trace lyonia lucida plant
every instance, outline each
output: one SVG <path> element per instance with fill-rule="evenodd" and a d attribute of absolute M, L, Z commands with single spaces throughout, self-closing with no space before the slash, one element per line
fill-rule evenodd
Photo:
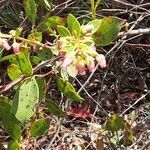
<path fill-rule="evenodd" d="M 70 14 L 67 19 L 68 24 L 68 28 L 66 28 L 62 26 L 58 26 L 57 29 L 60 36 L 55 42 L 55 44 L 52 48 L 51 50 L 56 54 L 61 56 L 61 65 L 62 69 L 66 71 L 70 76 L 75 77 L 78 75 L 85 75 L 87 69 L 90 73 L 91 72 L 95 69 L 95 63 L 98 62 L 102 69 L 106 67 L 106 61 L 104 55 L 97 53 L 95 43 L 92 36 L 96 30 L 92 22 L 86 25 L 84 25 L 80 26 L 79 22 L 77 20 L 74 16 Z M 100 22 L 99 19 L 96 23 Z M 72 21 L 74 22 L 72 25 Z"/>
<path fill-rule="evenodd" d="M 48 19 L 43 21 L 40 25 L 40 32 L 39 29 L 39 25 L 36 29 L 36 4 L 34 0 L 28 0 L 26 4 L 26 15 L 35 28 L 26 38 L 20 36 L 22 29 L 18 28 L 15 30 L 11 31 L 7 34 L 0 33 L 0 46 L 4 52 L 1 56 L 0 63 L 7 61 L 8 63 L 7 70 L 7 74 L 10 79 L 10 83 L 6 84 L 0 86 L 0 95 L 12 88 L 14 96 L 11 96 L 11 100 L 3 95 L 0 98 L 0 117 L 4 125 L 6 132 L 11 136 L 12 140 L 9 144 L 9 147 L 14 146 L 19 149 L 19 143 L 23 140 L 21 137 L 21 127 L 31 119 L 34 114 L 37 118 L 37 120 L 30 123 L 30 129 L 27 131 L 29 136 L 35 137 L 40 136 L 48 131 L 50 123 L 41 115 L 41 117 L 36 116 L 37 111 L 36 106 L 44 99 L 46 99 L 45 95 L 46 87 L 46 76 L 55 76 L 56 85 L 61 93 L 67 98 L 75 101 L 82 102 L 83 98 L 79 96 L 79 95 L 69 81 L 69 76 L 74 78 L 78 75 L 84 75 L 88 72 L 93 72 L 97 63 L 102 69 L 106 67 L 106 60 L 104 55 L 96 51 L 96 46 L 104 46 L 110 44 L 116 37 L 120 29 L 118 22 L 114 17 L 106 17 L 102 19 L 95 19 L 86 24 L 81 25 L 75 17 L 71 14 L 68 15 L 67 19 L 67 24 L 65 27 L 60 17 L 56 16 L 49 17 Z M 65 112 L 54 102 L 49 100 L 45 105 L 46 105 L 51 113 L 59 117 L 65 117 Z M 56 38 L 53 42 L 47 41 L 43 38 L 41 29 L 49 31 L 52 31 Z M 38 74 L 43 67 L 47 67 L 47 73 L 43 74 Z M 9 128 L 10 123 L 14 125 L 12 128 Z M 14 85 L 16 85 L 14 89 Z"/>

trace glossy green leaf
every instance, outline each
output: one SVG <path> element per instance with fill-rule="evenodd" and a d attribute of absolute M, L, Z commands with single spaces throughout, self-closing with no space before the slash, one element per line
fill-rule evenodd
<path fill-rule="evenodd" d="M 35 0 L 25 0 L 25 12 L 30 22 L 34 25 L 36 20 L 37 14 L 37 10 Z"/>
<path fill-rule="evenodd" d="M 63 37 L 70 36 L 72 34 L 70 32 L 66 27 L 62 26 L 58 25 L 60 26 L 57 26 L 57 30 L 60 36 Z"/>
<path fill-rule="evenodd" d="M 16 57 L 18 64 L 19 68 L 24 75 L 28 76 L 32 75 L 33 72 L 31 63 L 30 62 L 29 56 L 29 52 L 28 52 L 24 49 L 20 49 L 19 53 L 16 55 Z"/>
<path fill-rule="evenodd" d="M 109 130 L 113 132 L 120 130 L 122 127 L 123 129 L 123 124 L 124 120 L 123 117 L 122 117 L 118 115 L 111 115 L 108 119 L 106 123 L 105 128 L 107 130 Z"/>
<path fill-rule="evenodd" d="M 28 39 L 32 41 L 33 40 L 37 41 L 42 42 L 42 33 L 40 32 L 31 32 L 33 33 L 29 34 Z"/>
<path fill-rule="evenodd" d="M 21 137 L 21 126 L 18 121 L 13 114 L 9 113 L 8 113 L 4 115 L 2 121 L 4 128 L 9 135 L 14 139 L 20 141 Z"/>
<path fill-rule="evenodd" d="M 22 75 L 22 73 L 19 69 L 17 65 L 13 64 L 12 64 L 8 66 L 7 71 L 8 75 L 12 81 L 13 80 L 14 80 L 18 78 Z"/>
<path fill-rule="evenodd" d="M 42 60 L 37 56 L 30 56 L 30 61 L 32 65 L 36 65 Z"/>
<path fill-rule="evenodd" d="M 65 114 L 62 110 L 54 101 L 50 100 L 48 100 L 47 106 L 49 111 L 53 114 L 57 116 L 58 117 L 65 117 Z"/>
<path fill-rule="evenodd" d="M 97 46 L 104 46 L 110 44 L 117 36 L 120 30 L 121 29 L 117 19 L 113 17 L 106 17 L 102 19 L 101 24 L 99 28 L 93 35 L 94 42 L 95 42 Z"/>
<path fill-rule="evenodd" d="M 43 61 L 45 61 L 51 58 L 52 58 L 53 54 L 51 50 L 47 48 L 44 48 L 42 49 L 37 52 L 38 57 Z"/>
<path fill-rule="evenodd" d="M 67 21 L 69 29 L 73 35 L 78 36 L 80 36 L 81 32 L 81 29 L 80 24 L 76 18 L 71 14 L 69 14 L 67 18 Z"/>
<path fill-rule="evenodd" d="M 6 114 L 10 112 L 12 107 L 11 104 L 11 103 L 7 97 L 1 96 L 0 97 L 0 117 L 1 117 Z"/>
<path fill-rule="evenodd" d="M 16 61 L 15 55 L 14 54 L 10 54 L 10 55 L 5 56 L 0 59 L 0 62 L 6 61 L 10 61 L 11 64 L 13 61 Z"/>
<path fill-rule="evenodd" d="M 56 80 L 58 89 L 64 94 L 64 96 L 71 99 L 79 102 L 83 101 L 83 98 L 81 97 L 80 96 L 75 90 L 74 88 L 70 83 L 63 79 L 57 76 Z"/>
<path fill-rule="evenodd" d="M 34 77 L 30 79 L 24 81 L 23 83 L 17 90 L 13 100 L 12 107 L 13 113 L 18 120 L 22 123 L 26 122 L 34 113 L 34 109 L 36 104 L 38 103 L 39 97 L 39 91 L 37 83 Z"/>
<path fill-rule="evenodd" d="M 36 121 L 32 124 L 29 133 L 30 131 L 31 136 L 35 137 L 44 135 L 44 134 L 48 132 L 49 128 L 49 123 L 44 119 L 40 119 Z"/>
<path fill-rule="evenodd" d="M 39 99 L 40 101 L 44 99 L 45 97 L 45 96 L 46 82 L 44 78 L 40 77 L 37 77 L 36 80 L 38 85 L 39 91 Z"/>
<path fill-rule="evenodd" d="M 16 141 L 18 140 L 11 140 L 8 145 L 8 150 L 20 150 L 20 146 L 18 142 Z"/>
<path fill-rule="evenodd" d="M 45 23 L 48 27 L 53 28 L 55 29 L 57 26 L 58 25 L 64 25 L 64 19 L 58 16 L 51 16 L 53 17 L 49 17 L 46 21 Z"/>
<path fill-rule="evenodd" d="M 50 17 L 46 19 L 39 24 L 37 28 L 38 31 L 45 31 L 49 29 L 49 28 L 54 29 L 56 29 L 57 25 L 65 25 L 64 19 L 58 16 L 53 16 L 51 17 Z"/>
<path fill-rule="evenodd" d="M 16 33 L 15 37 L 19 37 L 21 33 L 23 30 L 23 29 L 24 28 L 20 27 L 16 29 Z"/>

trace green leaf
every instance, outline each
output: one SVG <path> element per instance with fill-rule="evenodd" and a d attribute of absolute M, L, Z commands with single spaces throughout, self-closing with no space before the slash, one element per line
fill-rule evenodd
<path fill-rule="evenodd" d="M 69 75 L 70 76 L 74 78 L 77 76 L 78 72 L 75 66 L 73 65 L 69 65 L 67 68 L 67 72 Z"/>
<path fill-rule="evenodd" d="M 1 117 L 6 114 L 10 112 L 12 107 L 10 102 L 8 98 L 6 97 L 0 96 L 0 117 Z"/>
<path fill-rule="evenodd" d="M 70 83 L 63 79 L 57 76 L 56 80 L 58 89 L 64 94 L 64 96 L 71 99 L 79 102 L 83 101 L 83 98 L 79 96 L 77 92 L 76 92 L 74 88 Z"/>
<path fill-rule="evenodd" d="M 101 21 L 101 19 L 96 19 L 91 21 L 86 25 L 93 25 L 93 28 L 91 33 L 94 34 L 99 28 L 101 24 L 102 19 Z"/>
<path fill-rule="evenodd" d="M 25 0 L 25 12 L 30 22 L 34 25 L 36 20 L 37 14 L 37 10 L 35 0 Z"/>
<path fill-rule="evenodd" d="M 76 18 L 71 14 L 69 14 L 67 18 L 67 20 L 68 26 L 72 34 L 76 36 L 80 36 L 81 32 L 81 29 L 80 24 Z"/>
<path fill-rule="evenodd" d="M 97 46 L 104 46 L 110 44 L 117 36 L 120 30 L 121 29 L 119 24 L 116 18 L 112 17 L 106 17 L 102 19 L 101 24 L 98 30 L 97 29 L 97 33 L 96 31 L 93 36 L 94 42 L 95 42 Z"/>
<path fill-rule="evenodd" d="M 39 24 L 37 28 L 38 31 L 45 31 L 49 29 L 49 28 L 54 29 L 56 29 L 57 25 L 65 25 L 64 19 L 60 17 L 56 16 L 51 16 L 53 17 L 50 17 L 46 19 Z"/>
<path fill-rule="evenodd" d="M 109 130 L 113 132 L 120 130 L 122 127 L 123 129 L 123 124 L 124 120 L 123 117 L 122 117 L 118 115 L 111 115 L 108 119 L 106 123 L 105 128 L 107 130 Z"/>
<path fill-rule="evenodd" d="M 29 132 L 30 132 L 32 137 L 42 136 L 43 135 L 48 132 L 49 128 L 49 123 L 44 119 L 40 119 L 38 120 L 32 124 Z"/>
<path fill-rule="evenodd" d="M 8 150 L 20 150 L 20 146 L 18 142 L 15 140 L 11 140 L 8 145 Z"/>
<path fill-rule="evenodd" d="M 48 27 L 53 28 L 55 29 L 57 26 L 58 25 L 64 25 L 64 19 L 58 16 L 51 16 L 53 17 L 49 17 L 46 21 L 45 23 Z"/>
<path fill-rule="evenodd" d="M 20 27 L 16 29 L 15 37 L 19 37 L 21 33 L 23 30 L 23 29 L 24 28 Z"/>
<path fill-rule="evenodd" d="M 18 121 L 13 114 L 9 113 L 8 113 L 4 115 L 2 120 L 4 128 L 9 135 L 14 139 L 20 141 L 21 137 L 21 126 Z"/>
<path fill-rule="evenodd" d="M 36 65 L 42 60 L 37 56 L 30 56 L 30 60 L 31 64 Z"/>
<path fill-rule="evenodd" d="M 14 54 L 10 54 L 10 55 L 5 56 L 0 59 L 0 62 L 6 61 L 10 61 L 11 64 L 11 61 L 16 61 L 15 55 Z"/>
<path fill-rule="evenodd" d="M 12 79 L 10 80 L 14 80 L 18 78 L 22 75 L 22 73 L 19 69 L 17 65 L 13 64 L 12 64 L 8 66 L 7 70 L 8 76 Z"/>
<path fill-rule="evenodd" d="M 33 40 L 37 41 L 42 42 L 42 32 L 31 32 L 33 33 L 29 34 L 28 39 L 32 41 Z"/>
<path fill-rule="evenodd" d="M 50 100 L 48 100 L 47 106 L 49 111 L 53 114 L 57 116 L 58 117 L 65 117 L 65 114 L 61 109 L 54 101 Z"/>
<path fill-rule="evenodd" d="M 34 109 L 36 104 L 38 103 L 39 97 L 39 91 L 37 83 L 34 77 L 32 78 L 24 81 L 24 82 L 19 88 L 16 93 L 13 100 L 12 107 L 13 113 L 18 120 L 22 123 L 26 122 L 34 113 Z"/>
<path fill-rule="evenodd" d="M 28 76 L 32 75 L 33 72 L 31 63 L 30 62 L 29 56 L 29 52 L 28 52 L 24 49 L 20 49 L 19 53 L 16 55 L 17 63 L 18 61 L 19 68 L 24 75 Z"/>
<path fill-rule="evenodd" d="M 44 99 L 45 97 L 45 96 L 46 82 L 44 78 L 40 77 L 37 77 L 36 80 L 38 85 L 39 91 L 39 99 L 40 101 Z"/>
<path fill-rule="evenodd" d="M 51 50 L 47 48 L 43 48 L 43 49 L 37 51 L 37 54 L 39 58 L 43 61 L 45 61 L 51 58 L 52 58 L 53 54 Z"/>
<path fill-rule="evenodd" d="M 61 25 L 57 26 L 57 30 L 60 36 L 63 37 L 70 36 L 71 34 L 69 30 L 63 26 L 59 26 Z"/>

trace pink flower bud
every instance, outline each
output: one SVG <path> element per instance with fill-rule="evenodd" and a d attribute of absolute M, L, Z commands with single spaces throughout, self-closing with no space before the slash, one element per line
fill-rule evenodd
<path fill-rule="evenodd" d="M 83 66 L 79 64 L 77 66 L 78 74 L 81 75 L 85 75 L 86 74 L 85 70 L 85 66 Z"/>
<path fill-rule="evenodd" d="M 1 44 L 3 48 L 7 50 L 10 50 L 11 48 L 6 39 L 0 39 L 0 46 Z"/>
<path fill-rule="evenodd" d="M 106 66 L 106 60 L 104 55 L 102 54 L 98 54 L 96 57 L 96 59 L 99 64 L 101 68 L 105 68 Z"/>
<path fill-rule="evenodd" d="M 64 61 L 66 53 L 64 52 L 60 52 L 61 61 Z"/>
<path fill-rule="evenodd" d="M 66 67 L 65 68 L 72 63 L 72 62 L 74 58 L 73 56 L 71 57 L 72 56 L 68 56 L 64 58 L 62 65 L 62 67 Z"/>
<path fill-rule="evenodd" d="M 95 64 L 93 60 L 91 61 L 90 62 L 87 66 L 87 67 L 89 71 L 89 72 L 93 72 L 95 67 Z"/>
<path fill-rule="evenodd" d="M 10 50 L 11 49 L 10 45 L 6 42 L 3 43 L 3 48 L 7 50 Z"/>
<path fill-rule="evenodd" d="M 12 44 L 13 50 L 13 51 L 15 54 L 19 52 L 19 43 L 15 42 Z"/>

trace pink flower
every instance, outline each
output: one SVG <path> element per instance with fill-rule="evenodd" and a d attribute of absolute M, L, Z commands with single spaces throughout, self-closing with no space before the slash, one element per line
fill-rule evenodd
<path fill-rule="evenodd" d="M 0 39 L 0 42 L 3 48 L 7 50 L 10 50 L 11 48 L 6 39 Z"/>
<path fill-rule="evenodd" d="M 3 48 L 7 50 L 10 50 L 11 49 L 10 45 L 6 42 L 3 43 Z"/>
<path fill-rule="evenodd" d="M 19 43 L 15 42 L 12 44 L 13 50 L 13 51 L 15 54 L 19 52 L 20 51 L 19 48 Z"/>
<path fill-rule="evenodd" d="M 73 62 L 74 57 L 72 56 L 68 56 L 64 58 L 62 65 L 62 67 L 66 67 L 65 68 Z"/>
<path fill-rule="evenodd" d="M 65 52 L 60 52 L 61 60 L 62 61 L 64 61 L 65 57 Z"/>
<path fill-rule="evenodd" d="M 78 74 L 81 75 L 85 75 L 86 74 L 85 70 L 85 66 L 83 66 L 80 64 L 77 65 Z"/>
<path fill-rule="evenodd" d="M 95 64 L 93 60 L 91 61 L 90 62 L 87 66 L 87 67 L 89 71 L 89 72 L 93 72 L 95 67 Z"/>
<path fill-rule="evenodd" d="M 96 59 L 99 64 L 101 68 L 106 68 L 106 60 L 104 55 L 102 54 L 98 54 L 96 57 Z"/>

